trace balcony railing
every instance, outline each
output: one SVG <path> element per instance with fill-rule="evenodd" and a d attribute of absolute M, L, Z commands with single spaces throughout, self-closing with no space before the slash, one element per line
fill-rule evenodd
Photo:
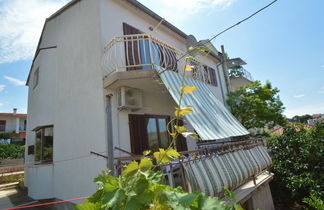
<path fill-rule="evenodd" d="M 241 67 L 242 68 L 233 69 L 229 69 L 229 76 L 232 77 L 243 77 L 250 81 L 253 81 L 253 79 L 250 72 L 249 72 L 243 68 Z"/>
<path fill-rule="evenodd" d="M 107 77 L 113 73 L 118 72 L 136 70 L 140 70 L 153 69 L 154 65 L 160 66 L 168 70 L 171 70 L 175 72 L 182 73 L 185 65 L 185 52 L 175 48 L 147 34 L 137 34 L 135 35 L 127 35 L 113 38 L 104 48 L 104 51 L 102 61 L 102 66 L 105 73 L 105 77 Z M 189 64 L 190 65 L 194 66 L 194 70 L 190 72 L 186 72 L 186 76 L 190 77 L 209 84 L 213 84 L 214 82 L 215 73 L 210 71 L 213 69 L 194 59 L 190 59 Z"/>

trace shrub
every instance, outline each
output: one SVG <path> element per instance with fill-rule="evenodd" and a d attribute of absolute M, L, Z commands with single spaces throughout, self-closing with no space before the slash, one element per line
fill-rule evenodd
<path fill-rule="evenodd" d="M 0 160 L 5 159 L 11 158 L 12 159 L 19 159 L 24 157 L 24 148 L 26 147 L 12 144 L 0 144 Z"/>
<path fill-rule="evenodd" d="M 301 203 L 302 199 L 311 195 L 313 195 L 319 199 L 323 200 L 324 196 L 324 177 L 323 173 L 324 161 L 324 122 L 316 124 L 311 130 L 306 130 L 302 127 L 297 128 L 295 127 L 285 127 L 283 135 L 273 136 L 268 139 L 268 144 L 273 156 L 273 167 L 272 169 L 275 174 L 274 179 L 271 185 L 274 197 L 278 197 L 283 203 L 289 203 L 297 201 L 297 202 Z"/>

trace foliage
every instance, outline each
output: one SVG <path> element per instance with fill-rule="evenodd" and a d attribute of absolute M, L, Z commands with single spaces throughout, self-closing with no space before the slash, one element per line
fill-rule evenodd
<path fill-rule="evenodd" d="M 144 158 L 139 164 L 135 161 L 128 165 L 121 175 L 118 177 L 112 177 L 109 173 L 105 172 L 94 179 L 98 187 L 98 191 L 85 201 L 87 203 L 78 205 L 75 208 L 79 210 L 90 209 L 123 209 L 127 210 L 146 209 L 175 209 L 179 210 L 192 209 L 216 209 L 225 209 L 230 210 L 231 208 L 217 198 L 206 196 L 203 192 L 188 193 L 184 192 L 180 187 L 175 188 L 162 184 L 162 172 L 152 170 L 153 164 L 150 159 Z"/>
<path fill-rule="evenodd" d="M 297 115 L 290 119 L 291 122 L 300 123 L 302 123 L 307 124 L 307 120 L 314 118 L 310 115 L 306 114 L 306 115 L 299 116 Z"/>
<path fill-rule="evenodd" d="M 261 128 L 266 125 L 271 128 L 276 125 L 286 125 L 286 120 L 282 114 L 284 109 L 283 104 L 280 99 L 278 95 L 279 91 L 277 88 L 272 88 L 271 82 L 268 82 L 262 86 L 260 81 L 256 81 L 252 83 L 243 87 L 238 90 L 231 92 L 228 97 L 227 102 L 233 114 L 247 129 L 254 128 Z"/>
<path fill-rule="evenodd" d="M 324 204 L 323 200 L 319 199 L 313 195 L 312 194 L 309 198 L 305 198 L 304 197 L 303 202 L 307 204 L 311 207 L 317 210 L 324 210 Z"/>
<path fill-rule="evenodd" d="M 9 158 L 14 159 L 19 159 L 24 157 L 24 146 L 22 146 L 11 144 L 0 144 L 0 160 L 3 159 L 7 159 Z"/>
<path fill-rule="evenodd" d="M 14 138 L 19 136 L 20 135 L 14 132 L 7 132 L 5 133 L 0 133 L 0 139 L 9 139 Z"/>
<path fill-rule="evenodd" d="M 283 203 L 288 203 L 291 201 L 301 202 L 303 198 L 313 195 L 322 200 L 324 197 L 324 176 L 323 172 L 324 164 L 324 122 L 315 125 L 315 127 L 309 130 L 306 130 L 302 127 L 298 128 L 294 127 L 285 127 L 283 135 L 274 136 L 268 139 L 268 145 L 273 155 L 272 157 L 274 165 L 272 169 L 275 175 L 272 183 L 271 184 L 274 191 L 274 196 L 278 195 Z"/>

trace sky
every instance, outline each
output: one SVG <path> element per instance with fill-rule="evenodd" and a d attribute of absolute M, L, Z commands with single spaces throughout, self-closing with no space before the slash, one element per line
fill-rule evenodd
<path fill-rule="evenodd" d="M 296 115 L 319 113 L 324 113 L 324 29 L 323 25 L 324 19 L 324 0 L 278 0 L 275 4 L 247 21 L 216 38 L 213 43 L 219 51 L 222 44 L 231 58 L 240 57 L 247 62 L 245 69 L 249 71 L 255 80 L 259 80 L 264 83 L 268 80 L 281 91 L 279 95 L 286 108 L 284 114 L 289 117 Z M 49 16 L 69 0 L 0 0 L 0 112 L 11 112 L 14 107 L 18 108 L 18 112 L 27 113 L 27 98 L 28 90 L 25 84 L 33 57 L 45 18 Z M 192 34 L 198 39 L 207 39 L 249 15 L 272 1 L 269 0 L 139 0 L 142 3 L 188 34 Z"/>

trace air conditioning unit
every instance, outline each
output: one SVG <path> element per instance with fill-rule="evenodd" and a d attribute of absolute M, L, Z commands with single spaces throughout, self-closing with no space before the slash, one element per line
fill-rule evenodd
<path fill-rule="evenodd" d="M 126 109 L 136 110 L 142 108 L 143 104 L 142 103 L 142 94 L 141 90 L 134 88 L 124 87 L 120 87 L 117 91 L 117 96 L 118 108 L 119 110 Z"/>

